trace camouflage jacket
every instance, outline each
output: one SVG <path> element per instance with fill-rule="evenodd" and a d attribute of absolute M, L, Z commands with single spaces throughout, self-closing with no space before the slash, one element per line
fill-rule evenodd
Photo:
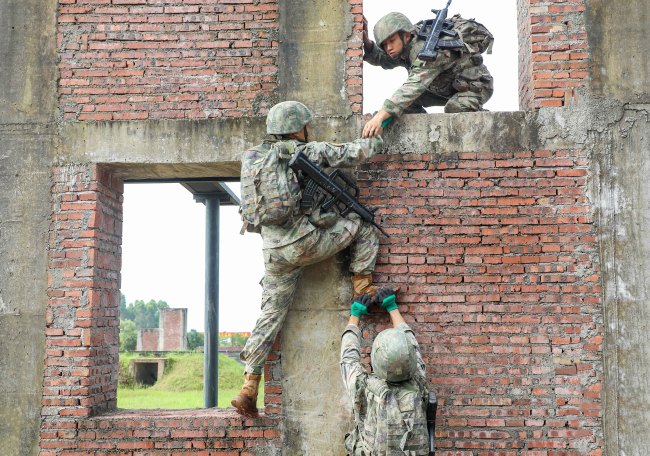
<path fill-rule="evenodd" d="M 416 58 L 426 43 L 422 40 L 413 38 L 405 47 L 399 58 L 392 58 L 375 43 L 371 51 L 364 54 L 364 60 L 373 65 L 388 69 L 403 67 L 408 70 L 408 77 L 406 82 L 388 99 L 384 102 L 382 109 L 394 116 L 399 117 L 419 97 L 427 91 L 441 98 L 448 99 L 457 92 L 452 85 L 457 76 L 463 69 L 457 65 L 463 58 L 462 53 L 445 50 L 440 50 L 438 58 L 434 61 L 424 61 Z"/>
<path fill-rule="evenodd" d="M 354 411 L 356 430 L 351 433 L 354 439 L 364 440 L 368 434 L 363 421 L 367 417 L 366 413 L 371 395 L 371 384 L 387 384 L 373 374 L 368 374 L 360 361 L 360 347 L 361 331 L 357 325 L 348 325 L 342 336 L 340 359 L 341 373 L 348 397 Z M 380 454 L 403 455 L 428 454 L 428 442 L 408 442 L 418 444 L 421 448 L 425 444 L 426 450 L 414 452 L 397 448 L 390 448 L 386 451 L 376 451 L 372 450 L 379 442 L 366 442 L 358 443 L 350 448 L 350 438 L 346 437 L 346 448 L 351 455 L 365 455 L 369 454 L 375 456 Z M 415 384 L 426 385 L 426 379 L 425 367 L 413 330 L 404 322 L 397 327 L 406 334 L 409 341 L 414 345 L 417 359 L 417 370 L 411 381 L 403 382 L 403 390 L 413 389 Z M 425 410 L 420 411 L 426 415 Z"/>
<path fill-rule="evenodd" d="M 383 150 L 383 141 L 381 137 L 365 139 L 359 139 L 349 143 L 335 144 L 324 142 L 313 142 L 305 143 L 293 140 L 296 150 L 300 150 L 312 161 L 320 167 L 345 168 L 352 168 Z M 263 248 L 273 248 L 285 246 L 297 241 L 316 229 L 309 219 L 307 215 L 301 213 L 299 206 L 297 204 L 292 220 L 281 226 L 262 226 L 261 233 L 263 240 Z M 270 147 L 271 143 L 265 142 L 259 147 Z"/>

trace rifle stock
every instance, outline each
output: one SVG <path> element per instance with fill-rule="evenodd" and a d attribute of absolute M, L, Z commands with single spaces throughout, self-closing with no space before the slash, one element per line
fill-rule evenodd
<path fill-rule="evenodd" d="M 422 50 L 418 55 L 418 58 L 425 61 L 435 61 L 438 56 L 438 51 L 439 47 L 452 48 L 462 47 L 462 41 L 458 33 L 454 30 L 450 21 L 447 21 L 448 10 L 452 0 L 448 0 L 446 7 L 440 10 L 433 9 L 432 12 L 436 14 L 436 18 L 432 20 L 424 20 L 417 34 L 420 38 L 426 38 L 426 43 Z M 439 41 L 441 35 L 454 38 L 454 40 Z"/>
<path fill-rule="evenodd" d="M 386 237 L 390 237 L 374 220 L 374 213 L 364 206 L 337 181 L 340 177 L 348 186 L 355 187 L 354 184 L 344 177 L 344 175 L 337 171 L 329 175 L 324 172 L 316 165 L 307 158 L 304 153 L 299 151 L 294 154 L 289 163 L 289 167 L 296 172 L 301 171 L 311 181 L 306 186 L 310 186 L 312 181 L 332 197 L 322 205 L 323 209 L 328 209 L 335 205 L 341 205 L 344 207 L 340 212 L 343 217 L 351 211 L 355 212 L 365 221 L 371 224 L 380 230 Z"/>

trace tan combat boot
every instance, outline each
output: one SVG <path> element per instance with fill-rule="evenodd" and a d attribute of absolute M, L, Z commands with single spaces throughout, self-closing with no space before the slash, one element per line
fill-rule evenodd
<path fill-rule="evenodd" d="M 359 296 L 363 294 L 369 294 L 374 300 L 374 296 L 378 288 L 372 285 L 372 277 L 371 273 L 366 275 L 354 275 L 351 277 L 353 290 L 353 296 Z"/>
<path fill-rule="evenodd" d="M 231 405 L 236 408 L 239 414 L 249 417 L 258 417 L 258 410 L 256 406 L 259 383 L 261 379 L 261 375 L 247 373 L 243 375 L 245 380 L 240 392 L 231 402 Z"/>

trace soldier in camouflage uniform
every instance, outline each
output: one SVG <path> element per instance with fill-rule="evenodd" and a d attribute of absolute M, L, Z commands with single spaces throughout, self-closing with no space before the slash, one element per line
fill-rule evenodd
<path fill-rule="evenodd" d="M 414 333 L 401 316 L 395 300 L 395 292 L 387 287 L 376 292 L 375 301 L 389 313 L 393 327 L 381 332 L 374 340 L 371 353 L 372 374 L 368 374 L 360 361 L 361 343 L 360 317 L 366 314 L 373 301 L 368 295 L 358 296 L 352 305 L 348 324 L 342 336 L 340 363 L 343 381 L 354 412 L 355 424 L 353 431 L 347 434 L 345 440 L 346 454 L 355 456 L 404 455 L 414 456 L 429 455 L 429 445 L 426 419 L 427 389 L 425 368 Z"/>
<path fill-rule="evenodd" d="M 362 136 L 366 138 L 383 133 L 382 122 L 391 117 L 398 117 L 406 113 L 425 113 L 425 106 L 443 106 L 446 113 L 480 111 L 493 94 L 493 86 L 492 78 L 483 62 L 481 53 L 486 51 L 490 52 L 493 39 L 492 35 L 481 25 L 472 20 L 466 20 L 457 15 L 451 18 L 455 29 L 459 31 L 465 47 L 457 49 L 440 49 L 437 58 L 432 61 L 425 61 L 418 58 L 426 42 L 415 35 L 416 28 L 406 16 L 400 13 L 390 13 L 378 21 L 374 28 L 375 43 L 368 38 L 367 23 L 364 17 L 364 60 L 373 65 L 388 69 L 400 66 L 408 69 L 408 79 L 390 98 L 385 101 L 382 107 L 364 127 Z"/>
<path fill-rule="evenodd" d="M 263 366 L 286 316 L 290 304 L 293 300 L 297 284 L 304 267 L 324 260 L 350 246 L 351 260 L 349 269 L 352 274 L 352 283 L 355 295 L 370 291 L 379 242 L 375 227 L 364 221 L 353 212 L 344 217 L 334 212 L 320 213 L 318 206 L 309 215 L 300 209 L 298 197 L 292 218 L 281 226 L 261 226 L 265 272 L 263 280 L 262 312 L 240 356 L 245 363 L 245 382 L 239 394 L 230 402 L 242 415 L 257 416 L 256 399 Z M 287 101 L 272 107 L 267 117 L 267 133 L 273 135 L 258 148 L 269 150 L 274 142 L 281 141 L 289 142 L 289 150 L 300 150 L 313 162 L 322 167 L 353 168 L 382 150 L 383 144 L 381 137 L 356 140 L 350 143 L 334 144 L 323 142 L 308 142 L 307 124 L 312 120 L 312 112 L 302 103 Z M 287 173 L 294 173 L 287 166 Z"/>

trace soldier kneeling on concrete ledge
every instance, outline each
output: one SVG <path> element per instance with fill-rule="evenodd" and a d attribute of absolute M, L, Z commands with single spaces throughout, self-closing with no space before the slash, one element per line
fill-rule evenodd
<path fill-rule="evenodd" d="M 346 455 L 352 456 L 405 455 L 414 456 L 429 455 L 431 451 L 427 415 L 429 398 L 424 365 L 414 333 L 402 317 L 396 303 L 395 292 L 389 288 L 382 288 L 377 292 L 374 300 L 368 295 L 357 296 L 351 306 L 349 322 L 342 336 L 340 362 L 342 377 L 355 418 L 355 428 L 345 436 Z M 359 327 L 360 318 L 367 313 L 374 301 L 389 313 L 393 327 L 378 334 L 372 345 L 371 357 L 372 373 L 368 374 L 360 361 L 361 331 Z M 435 412 L 429 412 L 430 420 L 435 421 Z"/>
<path fill-rule="evenodd" d="M 494 39 L 490 32 L 481 24 L 471 19 L 463 19 L 458 14 L 449 19 L 449 26 L 459 38 L 452 40 L 442 35 L 440 41 L 449 41 L 458 47 L 442 47 L 437 53 L 435 60 L 424 60 L 419 57 L 427 41 L 417 35 L 418 25 L 414 25 L 403 13 L 393 12 L 381 18 L 374 27 L 375 42 L 369 39 L 367 23 L 364 17 L 363 41 L 364 45 L 364 60 L 372 65 L 388 69 L 404 66 L 408 71 L 408 79 L 392 96 L 385 101 L 382 107 L 364 127 L 362 137 L 371 137 L 383 133 L 382 123 L 392 117 L 397 118 L 403 114 L 418 113 L 426 113 L 424 107 L 435 106 L 444 106 L 445 113 L 480 111 L 493 94 L 493 82 L 492 77 L 483 63 L 482 52 L 490 53 Z"/>

